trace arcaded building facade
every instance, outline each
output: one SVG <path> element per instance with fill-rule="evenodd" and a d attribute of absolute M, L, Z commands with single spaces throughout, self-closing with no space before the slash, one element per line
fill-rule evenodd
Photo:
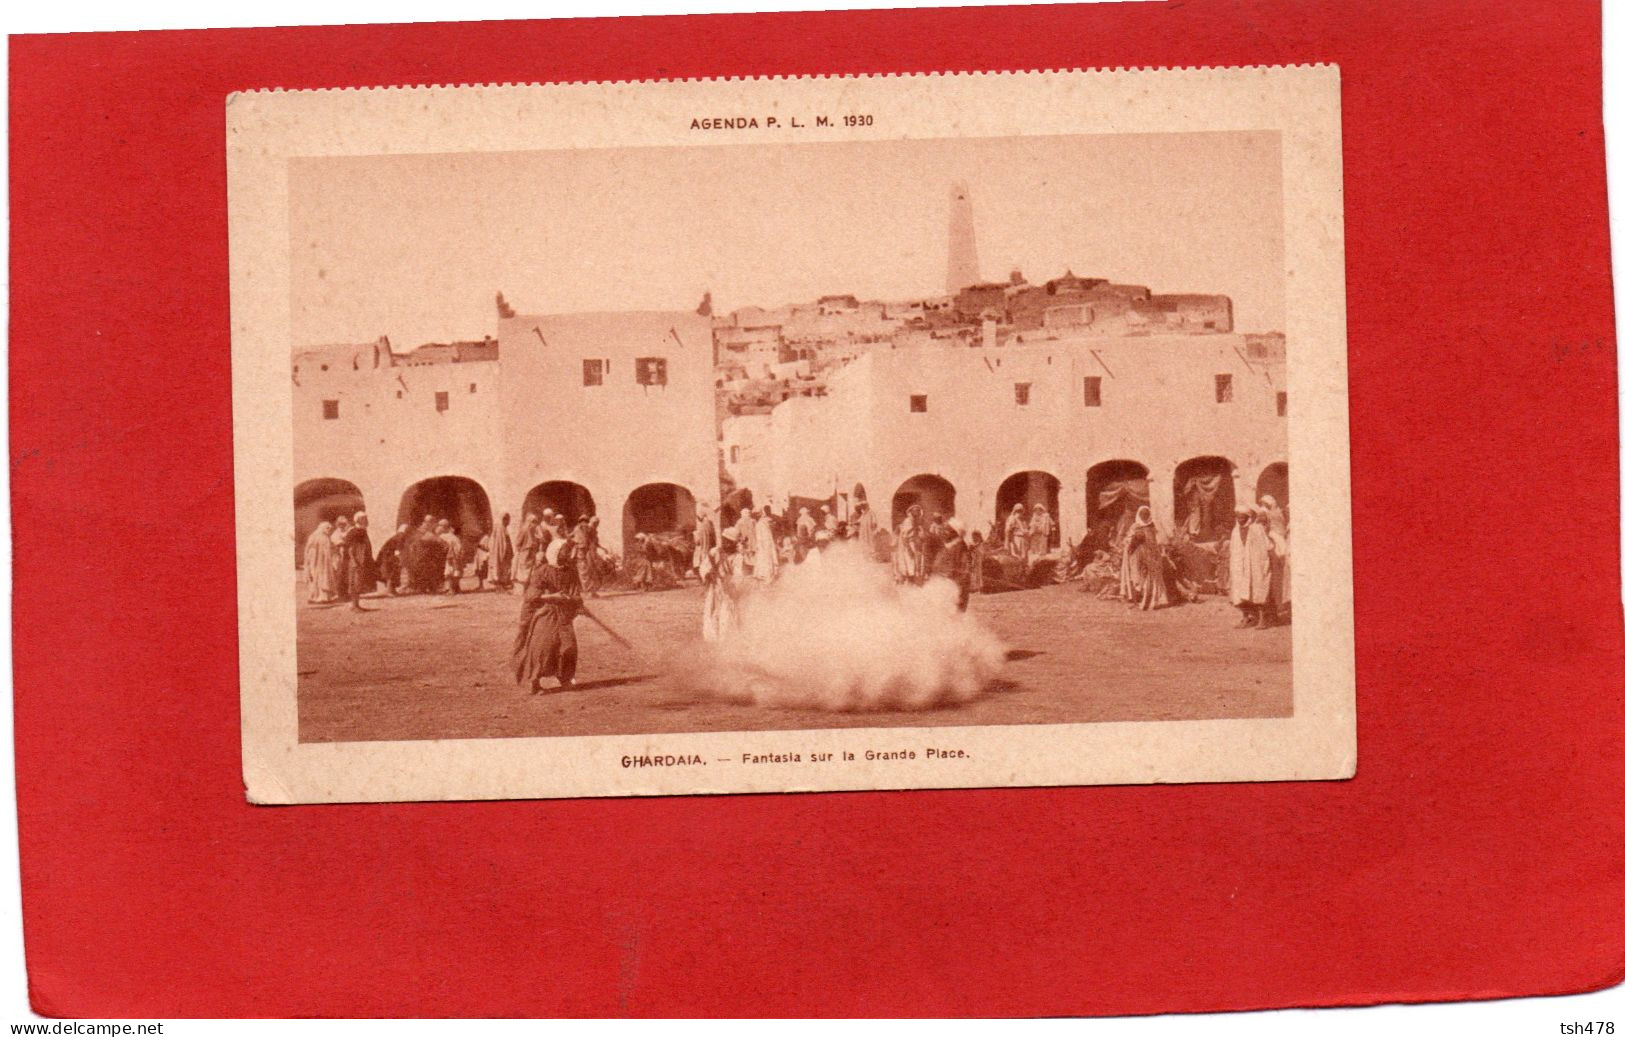
<path fill-rule="evenodd" d="M 428 346 L 397 355 L 386 340 L 355 346 L 333 346 L 303 351 L 294 357 L 293 474 L 297 544 L 321 519 L 365 507 L 379 541 L 398 524 L 414 523 L 429 514 L 450 519 L 470 542 L 489 531 L 505 512 L 517 526 L 523 511 L 553 507 L 572 519 L 588 513 L 600 516 L 603 543 L 617 551 L 631 534 L 692 528 L 696 502 L 718 497 L 711 319 L 690 311 L 502 316 L 496 340 Z"/>
<path fill-rule="evenodd" d="M 525 315 L 500 307 L 495 337 L 395 352 L 388 341 L 306 350 L 293 358 L 296 545 L 320 519 L 366 506 L 378 534 L 429 514 L 450 519 L 471 542 L 500 520 L 552 507 L 570 520 L 596 513 L 605 545 L 620 550 L 635 533 L 692 529 L 698 502 L 720 502 L 724 489 L 748 489 L 757 504 L 827 503 L 843 518 L 860 498 L 887 524 L 914 503 L 984 529 L 1001 521 L 1015 503 L 1042 504 L 1059 520 L 1060 543 L 1080 541 L 1148 503 L 1159 525 L 1211 542 L 1228 536 L 1234 505 L 1269 493 L 1288 506 L 1286 343 L 1281 334 L 1238 334 L 1224 295 L 1163 295 L 1069 273 L 1047 282 L 979 282 L 917 307 L 830 295 L 814 303 L 712 316 L 709 310 Z"/>
<path fill-rule="evenodd" d="M 1120 337 L 1060 333 L 1000 336 L 872 350 L 830 377 L 826 396 L 786 400 L 770 414 L 725 418 L 723 436 L 735 481 L 779 503 L 793 497 L 831 499 L 842 514 L 862 497 L 884 521 L 894 521 L 912 502 L 984 529 L 1005 516 L 1014 503 L 1043 504 L 1059 519 L 1062 540 L 1079 541 L 1098 519 L 1105 491 L 1124 484 L 1146 499 L 1163 529 L 1184 528 L 1199 540 L 1227 536 L 1234 504 L 1271 492 L 1285 505 L 1288 402 L 1281 337 L 1219 333 Z"/>

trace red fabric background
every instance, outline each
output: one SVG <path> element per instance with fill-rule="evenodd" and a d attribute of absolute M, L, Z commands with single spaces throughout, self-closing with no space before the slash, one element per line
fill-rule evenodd
<path fill-rule="evenodd" d="M 64 1015 L 746 1013 L 1097 1014 L 1572 992 L 1621 979 L 1625 882 L 1615 371 L 1601 125 L 1598 5 L 1544 0 L 1252 0 L 1179 4 L 89 35 L 11 40 L 12 402 L 17 768 L 27 951 L 35 1006 Z M 1360 735 L 1359 777 L 1347 783 L 1007 790 L 256 809 L 244 803 L 239 768 L 223 122 L 225 94 L 242 88 L 913 70 L 1234 64 L 1337 61 L 1343 74 Z"/>

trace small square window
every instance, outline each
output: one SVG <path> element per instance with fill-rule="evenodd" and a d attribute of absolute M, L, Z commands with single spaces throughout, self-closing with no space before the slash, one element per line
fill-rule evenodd
<path fill-rule="evenodd" d="M 477 391 L 477 383 L 469 383 L 468 390 L 470 394 L 475 394 Z"/>
<path fill-rule="evenodd" d="M 605 366 L 603 359 L 583 359 L 583 380 L 582 384 L 589 387 L 602 385 L 604 380 Z"/>
<path fill-rule="evenodd" d="M 1287 394 L 1284 390 L 1276 393 L 1276 411 L 1278 416 L 1285 417 L 1287 412 Z"/>
<path fill-rule="evenodd" d="M 449 392 L 435 392 L 435 404 L 437 412 L 446 412 L 449 408 Z"/>
<path fill-rule="evenodd" d="M 667 384 L 667 360 L 662 357 L 647 357 L 636 359 L 636 372 L 638 384 L 647 386 L 652 385 L 663 386 Z"/>
<path fill-rule="evenodd" d="M 1084 380 L 1084 406 L 1089 407 L 1100 407 L 1102 403 L 1102 379 L 1098 376 L 1086 376 Z"/>
<path fill-rule="evenodd" d="M 730 459 L 732 463 L 738 463 L 740 459 L 740 447 L 734 444 L 730 449 Z"/>
<path fill-rule="evenodd" d="M 336 420 L 339 416 L 339 401 L 335 400 L 323 400 L 322 403 L 324 420 Z"/>
<path fill-rule="evenodd" d="M 923 413 L 927 412 L 927 396 L 924 394 L 914 394 L 910 396 L 910 411 L 913 413 Z"/>
<path fill-rule="evenodd" d="M 1025 406 L 1030 403 L 1031 393 L 1031 383 L 1023 382 L 1014 384 L 1015 401 L 1018 406 Z"/>
<path fill-rule="evenodd" d="M 1228 403 L 1233 401 L 1233 377 L 1229 374 L 1217 374 L 1215 378 L 1215 398 L 1217 403 Z"/>

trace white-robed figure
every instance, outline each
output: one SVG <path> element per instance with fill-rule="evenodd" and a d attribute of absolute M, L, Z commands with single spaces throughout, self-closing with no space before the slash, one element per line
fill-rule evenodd
<path fill-rule="evenodd" d="M 1272 535 L 1282 532 L 1286 529 L 1287 522 L 1285 513 L 1272 495 L 1266 494 L 1259 498 L 1258 506 L 1263 511 L 1269 531 Z"/>
<path fill-rule="evenodd" d="M 737 528 L 731 527 L 722 531 L 710 571 L 704 577 L 705 591 L 703 602 L 702 635 L 707 642 L 716 643 L 727 639 L 739 624 L 739 537 Z"/>
<path fill-rule="evenodd" d="M 1278 622 L 1281 618 L 1281 610 L 1291 603 L 1290 572 L 1290 547 L 1289 530 L 1283 510 L 1274 507 L 1274 499 L 1266 495 L 1261 501 L 1269 531 L 1270 557 L 1270 585 L 1268 614 L 1272 622 Z"/>
<path fill-rule="evenodd" d="M 331 522 L 322 521 L 307 538 L 304 550 L 304 575 L 308 590 L 307 600 L 311 603 L 320 604 L 334 601 L 336 597 L 333 579 L 333 563 L 335 556 L 333 540 L 334 527 Z"/>
<path fill-rule="evenodd" d="M 698 510 L 694 552 L 692 560 L 692 566 L 703 582 L 712 568 L 718 540 L 718 521 L 715 511 L 709 503 L 702 503 Z"/>
<path fill-rule="evenodd" d="M 1242 613 L 1241 626 L 1263 628 L 1270 625 L 1271 545 L 1267 517 L 1262 508 L 1238 508 L 1236 528 L 1232 535 L 1230 551 L 1231 601 Z"/>
<path fill-rule="evenodd" d="M 1056 527 L 1053 517 L 1049 513 L 1045 505 L 1040 503 L 1035 505 L 1028 526 L 1028 552 L 1030 556 L 1043 556 L 1049 554 Z"/>
<path fill-rule="evenodd" d="M 754 563 L 752 574 L 759 582 L 772 583 L 777 576 L 778 568 L 777 542 L 774 532 L 771 509 L 765 506 L 756 520 L 753 533 Z"/>
<path fill-rule="evenodd" d="M 735 544 L 737 557 L 735 566 L 738 571 L 748 575 L 754 565 L 755 525 L 759 513 L 753 508 L 742 508 L 738 519 L 733 528 L 736 537 Z"/>
<path fill-rule="evenodd" d="M 923 585 L 928 574 L 925 572 L 923 550 L 923 513 L 919 504 L 909 506 L 895 532 L 892 553 L 893 574 L 896 582 Z"/>
<path fill-rule="evenodd" d="M 1246 627 L 1254 625 L 1256 617 L 1250 597 L 1250 572 L 1246 544 L 1248 527 L 1252 520 L 1252 512 L 1248 507 L 1238 505 L 1234 510 L 1234 521 L 1229 546 L 1228 566 L 1229 570 L 1229 596 L 1231 604 L 1239 610 L 1241 616 L 1239 626 Z"/>
<path fill-rule="evenodd" d="M 1024 504 L 1016 503 L 1005 520 L 1004 536 L 1006 551 L 1021 562 L 1026 563 L 1029 555 L 1029 527 L 1027 523 Z"/>

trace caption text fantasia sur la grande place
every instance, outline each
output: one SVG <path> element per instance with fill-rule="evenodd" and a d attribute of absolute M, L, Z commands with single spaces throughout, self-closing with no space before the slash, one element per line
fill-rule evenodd
<path fill-rule="evenodd" d="M 748 764 L 854 763 L 860 760 L 860 754 L 844 750 L 837 752 L 830 751 L 758 753 L 741 753 L 737 762 Z M 864 749 L 861 759 L 866 762 L 965 759 L 971 758 L 965 749 L 929 747 L 920 752 L 913 749 L 889 750 Z M 703 756 L 695 754 L 656 754 L 652 755 L 626 755 L 621 758 L 622 768 L 632 768 L 707 765 L 707 760 Z M 719 763 L 726 758 L 718 758 Z"/>

